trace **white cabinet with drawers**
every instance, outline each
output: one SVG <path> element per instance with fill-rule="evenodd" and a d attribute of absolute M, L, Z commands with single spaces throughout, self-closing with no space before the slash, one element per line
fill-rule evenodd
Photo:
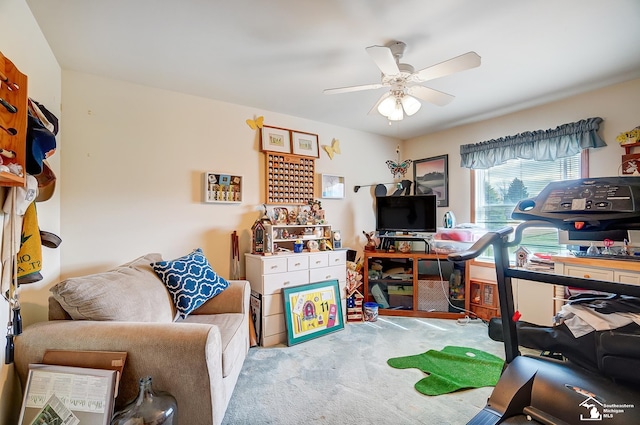
<path fill-rule="evenodd" d="M 284 320 L 282 288 L 329 280 L 338 280 L 341 294 L 343 317 L 346 313 L 345 287 L 346 283 L 346 250 L 295 253 L 266 256 L 250 254 L 245 254 L 246 270 L 246 278 L 250 282 L 252 291 L 258 294 L 261 299 L 260 330 L 260 344 L 266 347 L 286 342 L 286 329 Z"/>
<path fill-rule="evenodd" d="M 558 256 L 553 258 L 555 262 L 555 273 L 569 276 L 594 279 L 636 285 L 640 285 L 640 261 L 636 261 L 609 259 L 590 259 Z"/>
<path fill-rule="evenodd" d="M 635 285 L 640 285 L 640 261 L 621 260 L 611 259 L 596 259 L 578 258 L 566 256 L 558 256 L 553 258 L 555 262 L 555 273 L 573 277 L 592 279 Z"/>

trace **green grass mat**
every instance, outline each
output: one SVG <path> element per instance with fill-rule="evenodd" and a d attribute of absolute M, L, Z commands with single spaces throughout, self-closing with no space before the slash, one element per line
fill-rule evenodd
<path fill-rule="evenodd" d="M 416 390 L 427 395 L 438 395 L 448 393 L 466 388 L 476 388 L 488 386 L 495 386 L 502 372 L 504 361 L 498 357 L 483 351 L 465 347 L 447 346 L 440 351 L 430 350 L 421 354 L 403 357 L 391 358 L 386 362 L 391 366 L 398 369 L 417 368 L 429 375 L 415 384 Z"/>

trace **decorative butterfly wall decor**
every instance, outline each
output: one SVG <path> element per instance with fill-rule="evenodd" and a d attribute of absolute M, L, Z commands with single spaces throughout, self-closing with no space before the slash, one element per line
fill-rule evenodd
<path fill-rule="evenodd" d="M 400 149 L 399 144 L 396 149 L 397 161 L 387 160 L 386 163 L 390 170 L 394 178 L 404 177 L 409 167 L 413 160 L 408 159 L 400 162 Z"/>
<path fill-rule="evenodd" d="M 404 177 L 409 167 L 413 160 L 407 159 L 400 163 L 391 160 L 387 160 L 386 163 L 394 177 L 398 178 L 399 177 Z"/>
<path fill-rule="evenodd" d="M 340 145 L 340 144 L 339 140 L 334 138 L 331 145 L 322 145 L 322 147 L 326 152 L 332 161 L 334 154 L 341 154 Z"/>
<path fill-rule="evenodd" d="M 255 119 L 247 119 L 246 122 L 249 127 L 253 130 L 255 130 L 259 128 L 263 128 L 264 116 L 260 116 Z"/>

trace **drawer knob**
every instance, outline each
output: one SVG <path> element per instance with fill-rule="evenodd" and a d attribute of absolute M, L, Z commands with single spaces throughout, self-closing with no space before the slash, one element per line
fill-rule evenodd
<path fill-rule="evenodd" d="M 317 264 L 321 264 L 321 261 L 317 260 L 316 263 Z"/>
<path fill-rule="evenodd" d="M 589 278 L 592 277 L 588 274 L 584 274 L 584 278 Z"/>
<path fill-rule="evenodd" d="M 328 275 L 324 278 L 326 279 L 330 279 L 331 277 L 331 275 Z"/>
<path fill-rule="evenodd" d="M 277 265 L 273 265 L 272 264 L 271 269 L 276 269 L 279 267 Z"/>
<path fill-rule="evenodd" d="M 296 267 L 301 265 L 301 263 L 295 263 L 294 266 L 296 266 Z"/>
<path fill-rule="evenodd" d="M 284 284 L 282 285 L 286 286 L 292 283 L 290 281 L 286 281 L 282 283 Z"/>

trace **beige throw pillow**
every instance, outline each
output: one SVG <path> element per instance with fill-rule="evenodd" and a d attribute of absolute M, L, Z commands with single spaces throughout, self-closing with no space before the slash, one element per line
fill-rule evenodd
<path fill-rule="evenodd" d="M 172 322 L 175 315 L 175 310 L 170 296 L 165 286 L 152 269 L 150 264 L 162 260 L 161 254 L 151 253 L 124 264 L 112 270 L 101 273 L 67 279 L 57 284 L 50 290 L 54 297 L 74 320 L 117 321 L 152 322 Z"/>

